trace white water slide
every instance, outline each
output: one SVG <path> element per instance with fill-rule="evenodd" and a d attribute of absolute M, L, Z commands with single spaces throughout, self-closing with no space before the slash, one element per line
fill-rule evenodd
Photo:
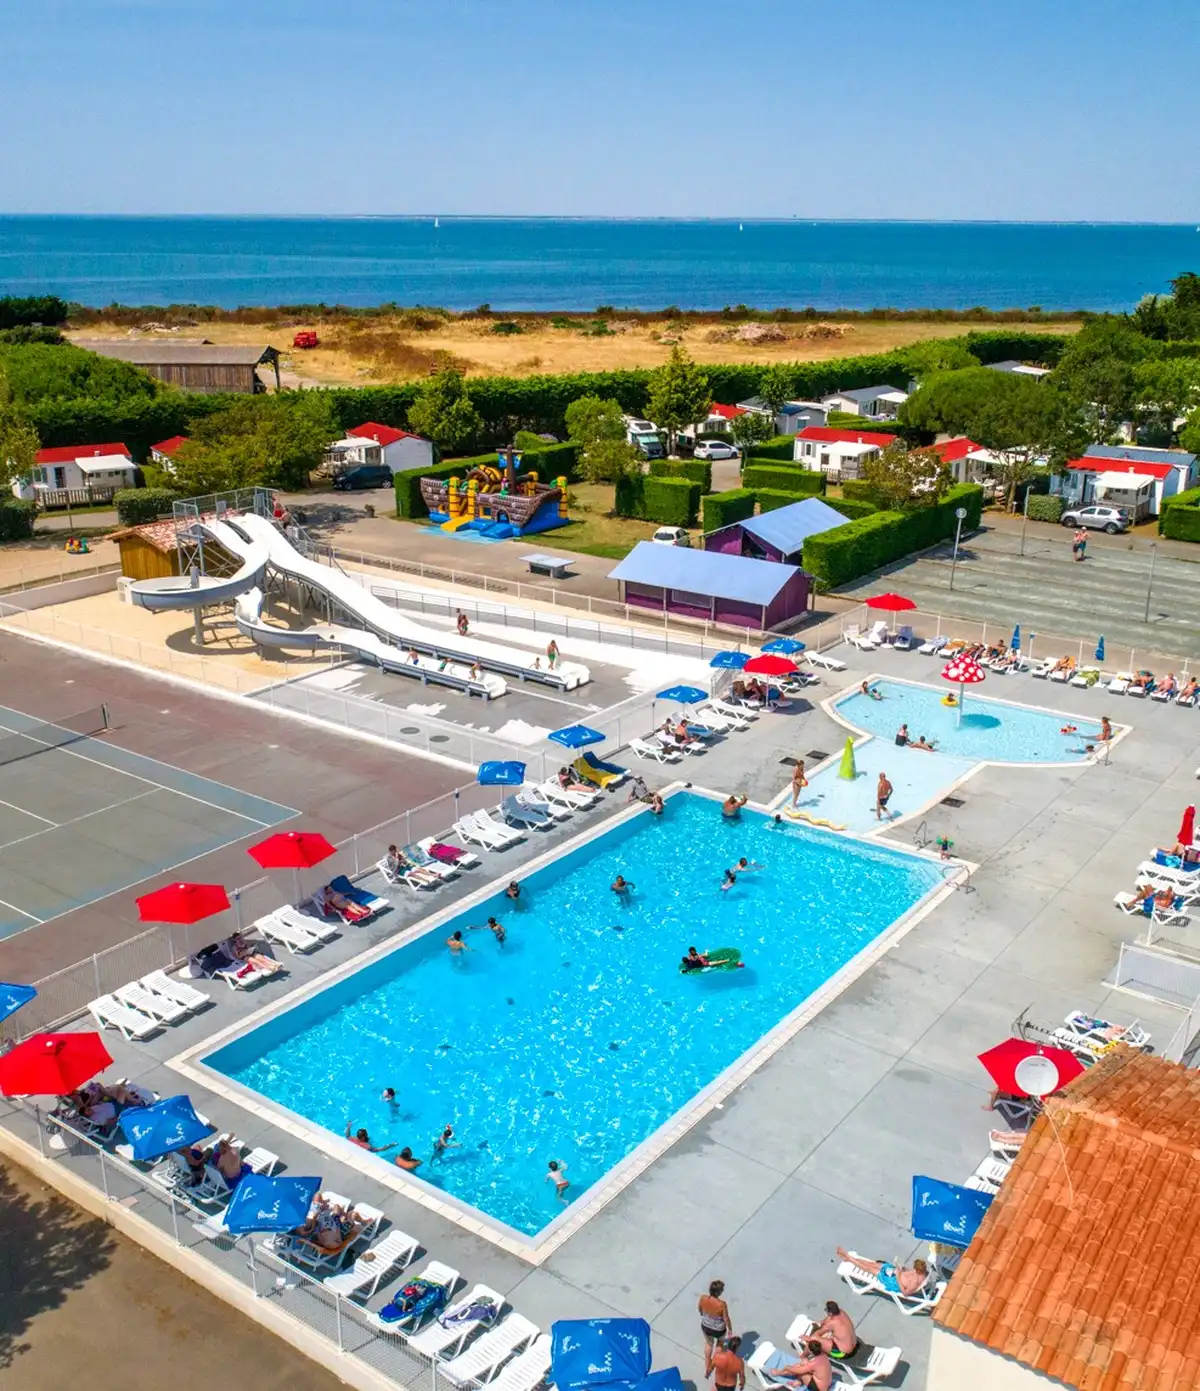
<path fill-rule="evenodd" d="M 199 586 L 186 577 L 135 582 L 130 588 L 131 601 L 154 611 L 193 608 L 235 600 L 235 619 L 239 630 L 263 646 L 298 647 L 337 646 L 353 652 L 391 672 L 468 691 L 490 699 L 506 693 L 508 676 L 571 690 L 591 679 L 586 665 L 560 661 L 552 671 L 528 651 L 485 640 L 446 633 L 420 625 L 383 602 L 348 573 L 300 554 L 269 519 L 249 513 L 199 521 L 199 525 L 223 548 L 242 562 L 236 574 L 224 580 L 201 576 Z M 322 593 L 364 628 L 321 622 L 299 630 L 287 630 L 263 621 L 262 577 L 267 567 Z"/>

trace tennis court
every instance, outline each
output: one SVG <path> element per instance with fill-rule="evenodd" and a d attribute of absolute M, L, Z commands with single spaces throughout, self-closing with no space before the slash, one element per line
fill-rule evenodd
<path fill-rule="evenodd" d="M 104 742 L 108 712 L 101 706 L 49 725 L 0 705 L 0 939 L 120 891 L 230 843 L 292 818 L 297 811 Z"/>

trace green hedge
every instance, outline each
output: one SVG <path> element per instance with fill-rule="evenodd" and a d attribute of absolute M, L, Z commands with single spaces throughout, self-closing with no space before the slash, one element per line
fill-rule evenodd
<path fill-rule="evenodd" d="M 789 468 L 777 463 L 758 463 L 751 457 L 743 470 L 742 479 L 743 486 L 757 490 L 763 488 L 790 492 L 806 495 L 816 495 L 824 492 L 826 483 L 825 473 L 819 471 L 804 469 L 799 467 Z"/>
<path fill-rule="evenodd" d="M 756 494 L 761 511 L 764 512 L 794 503 L 807 500 L 812 495 L 772 489 L 759 489 Z M 871 514 L 878 510 L 873 504 L 829 497 L 822 500 L 829 506 L 849 519 L 854 520 Z"/>
<path fill-rule="evenodd" d="M 742 488 L 701 496 L 701 528 L 707 533 L 746 519 L 754 515 L 756 496 L 752 490 Z"/>
<path fill-rule="evenodd" d="M 758 442 L 753 445 L 747 463 L 755 460 L 790 461 L 794 458 L 794 436 L 790 435 L 774 437 L 766 441 Z"/>
<path fill-rule="evenodd" d="M 639 473 L 625 474 L 617 479 L 614 488 L 614 511 L 617 516 L 638 519 L 645 519 L 645 484 L 648 476 Z"/>
<path fill-rule="evenodd" d="M 1159 532 L 1164 538 L 1200 543 L 1200 488 L 1194 488 L 1165 500 L 1159 519 Z"/>
<path fill-rule="evenodd" d="M 453 476 L 462 476 L 477 467 L 486 466 L 498 467 L 497 453 L 492 452 L 443 462 L 435 466 L 397 472 L 393 476 L 397 514 L 415 520 L 429 515 L 420 490 L 420 480 L 424 478 L 448 479 Z M 578 479 L 578 447 L 573 441 L 536 451 L 528 451 L 521 456 L 523 464 L 536 470 L 542 483 L 565 474 L 569 483 Z"/>
<path fill-rule="evenodd" d="M 152 522 L 162 515 L 172 513 L 172 503 L 182 494 L 169 489 L 148 487 L 137 489 L 123 489 L 116 492 L 113 499 L 119 522 L 126 527 Z"/>
<path fill-rule="evenodd" d="M 842 496 L 848 500 L 869 503 L 874 510 L 882 510 L 882 500 L 870 483 L 864 480 L 846 480 L 841 484 Z"/>
<path fill-rule="evenodd" d="M 37 510 L 36 501 L 10 498 L 0 498 L 0 542 L 26 540 L 32 537 Z"/>
<path fill-rule="evenodd" d="M 710 462 L 705 460 L 675 460 L 663 459 L 651 461 L 648 472 L 651 476 L 662 477 L 682 477 L 699 484 L 703 493 L 712 493 L 712 467 Z"/>
<path fill-rule="evenodd" d="M 983 504 L 983 489 L 975 485 L 959 485 L 949 490 L 936 505 L 904 512 L 881 511 L 808 539 L 804 551 L 805 568 L 810 572 L 821 590 L 833 589 L 913 553 L 934 545 L 954 535 L 958 523 L 954 512 L 959 506 L 967 509 L 964 532 L 978 527 Z"/>
<path fill-rule="evenodd" d="M 1031 520 L 1051 522 L 1059 522 L 1065 507 L 1062 497 L 1030 493 L 1028 500 L 1028 516 Z"/>
<path fill-rule="evenodd" d="M 870 501 L 847 498 L 825 497 L 826 504 L 850 520 L 856 520 L 873 514 L 880 510 L 876 503 Z"/>
<path fill-rule="evenodd" d="M 643 496 L 645 519 L 664 525 L 687 527 L 695 525 L 701 493 L 700 485 L 684 478 L 648 476 L 644 480 Z"/>

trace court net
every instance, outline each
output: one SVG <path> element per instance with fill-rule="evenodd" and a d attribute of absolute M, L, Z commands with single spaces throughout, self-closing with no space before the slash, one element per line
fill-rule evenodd
<path fill-rule="evenodd" d="M 59 748 L 108 730 L 110 726 L 107 705 L 101 704 L 54 722 L 32 723 L 16 731 L 0 725 L 0 767 L 52 749 Z"/>

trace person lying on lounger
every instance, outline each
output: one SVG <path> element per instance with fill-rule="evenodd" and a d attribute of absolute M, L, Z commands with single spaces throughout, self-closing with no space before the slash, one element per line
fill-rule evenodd
<path fill-rule="evenodd" d="M 235 960 L 267 974 L 274 974 L 284 969 L 281 963 L 265 953 L 259 951 L 240 934 L 234 934 L 224 945 Z"/>
<path fill-rule="evenodd" d="M 321 903 L 323 911 L 328 915 L 335 912 L 351 921 L 360 921 L 370 916 L 369 910 L 362 905 L 356 903 L 327 884 L 322 891 Z M 406 864 L 405 868 L 411 867 Z"/>
<path fill-rule="evenodd" d="M 1066 671 L 1072 669 L 1075 663 L 1074 658 L 1068 656 L 1064 656 L 1057 660 L 1052 668 L 1052 672 Z"/>
<path fill-rule="evenodd" d="M 772 1379 L 786 1380 L 817 1391 L 830 1391 L 833 1379 L 832 1364 L 821 1341 L 814 1338 L 806 1342 L 806 1354 L 798 1361 L 782 1368 L 771 1370 L 767 1375 Z"/>
<path fill-rule="evenodd" d="M 1142 668 L 1130 684 L 1130 690 L 1139 689 L 1147 692 L 1154 684 L 1154 677 L 1152 673 Z"/>
<path fill-rule="evenodd" d="M 244 1164 L 240 1153 L 235 1149 L 227 1138 L 222 1137 L 211 1155 L 211 1162 L 221 1175 L 229 1188 L 233 1189 L 244 1176 L 251 1172 L 248 1165 Z"/>
<path fill-rule="evenodd" d="M 1174 673 L 1168 673 L 1167 677 L 1160 683 L 1156 689 L 1156 694 L 1162 694 L 1169 697 L 1176 695 L 1178 688 L 1178 684 L 1176 679 Z"/>
<path fill-rule="evenodd" d="M 186 1166 L 188 1170 L 188 1177 L 185 1183 L 189 1188 L 202 1182 L 206 1177 L 207 1159 L 203 1151 L 195 1146 L 187 1146 L 174 1152 Z"/>
<path fill-rule="evenodd" d="M 868 1260 L 850 1253 L 838 1247 L 836 1253 L 840 1260 L 849 1262 L 865 1272 L 875 1275 L 881 1285 L 892 1292 L 908 1296 L 916 1295 L 927 1282 L 929 1271 L 927 1263 L 922 1259 L 916 1259 L 911 1267 L 898 1267 L 893 1263 Z"/>
<path fill-rule="evenodd" d="M 1187 699 L 1194 699 L 1200 690 L 1194 677 L 1189 677 L 1184 686 L 1179 690 L 1178 699 L 1182 700 Z"/>
<path fill-rule="evenodd" d="M 591 785 L 584 783 L 573 777 L 569 769 L 565 766 L 559 769 L 556 776 L 559 784 L 564 790 L 590 794 L 596 790 Z"/>

